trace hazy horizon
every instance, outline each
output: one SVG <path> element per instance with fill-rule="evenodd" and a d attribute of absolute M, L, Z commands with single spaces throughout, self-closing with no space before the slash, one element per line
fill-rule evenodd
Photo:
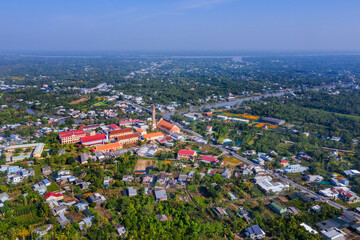
<path fill-rule="evenodd" d="M 260 0 L 256 1 L 242 0 L 190 0 L 167 1 L 161 0 L 150 3 L 144 0 L 134 1 L 117 1 L 113 0 L 99 1 L 87 1 L 81 0 L 73 1 L 16 0 L 0 2 L 0 52 L 31 52 L 35 51 L 52 52 L 113 52 L 177 52 L 181 51 L 214 52 L 221 54 L 225 52 L 310 52 L 333 52 L 358 53 L 360 49 L 360 29 L 357 25 L 360 21 L 360 2 L 354 0 L 344 1 L 326 0 L 313 1 L 309 0 L 297 1 L 276 0 L 272 1 Z"/>

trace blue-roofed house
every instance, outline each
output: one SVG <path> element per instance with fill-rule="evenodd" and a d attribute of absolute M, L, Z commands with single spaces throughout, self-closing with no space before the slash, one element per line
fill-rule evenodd
<path fill-rule="evenodd" d="M 83 201 L 80 201 L 74 205 L 79 211 L 81 211 L 85 210 L 88 205 L 88 203 Z"/>
<path fill-rule="evenodd" d="M 47 179 L 45 179 L 41 182 L 43 182 L 45 186 L 50 186 L 51 184 L 51 182 Z"/>
<path fill-rule="evenodd" d="M 246 236 L 247 236 L 252 239 L 263 239 L 266 235 L 264 231 L 258 226 L 260 225 L 253 225 L 253 226 L 246 228 L 245 231 Z"/>
<path fill-rule="evenodd" d="M 79 223 L 80 230 L 85 230 L 83 229 L 88 228 L 92 226 L 92 219 L 95 217 L 93 216 L 89 216 L 91 217 L 87 217 L 81 220 Z"/>

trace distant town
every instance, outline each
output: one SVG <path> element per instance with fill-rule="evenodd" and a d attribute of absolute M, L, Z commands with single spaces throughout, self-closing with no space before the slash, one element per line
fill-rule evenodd
<path fill-rule="evenodd" d="M 209 75 L 216 73 L 218 65 L 224 68 L 223 76 L 239 77 L 232 71 L 238 71 L 255 74 L 260 66 L 278 69 L 276 58 L 264 63 L 262 58 L 244 58 L 242 63 L 229 59 L 193 59 L 192 65 L 185 59 L 145 59 L 140 60 L 126 59 L 132 71 L 125 73 L 119 81 L 86 82 L 86 78 L 95 79 L 100 68 L 90 62 L 76 69 L 78 81 L 61 80 L 54 75 L 19 76 L 2 74 L 0 103 L 1 153 L 0 180 L 0 238 L 11 239 L 75 239 L 169 239 L 358 239 L 360 232 L 360 168 L 358 142 L 360 138 L 358 70 L 344 71 L 335 68 L 327 81 L 315 78 L 313 86 L 306 82 L 292 83 L 280 80 L 270 83 L 265 79 L 260 86 L 254 83 L 241 88 L 218 87 L 215 80 L 209 81 Z M 293 73 L 312 77 L 314 71 L 325 74 L 328 65 L 324 63 L 306 73 Z M 254 77 L 244 73 L 240 77 L 246 82 L 252 81 Z M 193 74 L 205 74 L 202 80 L 193 81 Z M 298 58 L 299 63 L 313 61 L 311 57 Z M 175 96 L 176 87 L 188 89 Z M 293 62 L 291 58 L 278 57 L 285 63 Z M 174 85 L 175 89 L 168 89 L 162 85 Z M 128 80 L 134 86 L 139 88 L 128 88 Z M 185 83 L 182 72 L 190 79 Z M 229 87 L 233 82 L 223 80 Z"/>

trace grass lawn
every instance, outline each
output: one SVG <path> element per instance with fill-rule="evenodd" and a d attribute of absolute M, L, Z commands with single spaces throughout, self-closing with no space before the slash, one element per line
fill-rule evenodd
<path fill-rule="evenodd" d="M 58 185 L 53 183 L 52 185 L 51 183 L 51 185 L 47 187 L 47 191 L 49 191 L 54 192 L 59 190 L 60 189 Z"/>
<path fill-rule="evenodd" d="M 207 204 L 207 203 L 206 199 L 205 199 L 201 197 L 193 196 L 193 199 L 201 206 L 206 206 Z"/>
<path fill-rule="evenodd" d="M 189 191 L 193 191 L 197 189 L 198 187 L 198 185 L 191 185 L 187 186 L 187 188 Z"/>

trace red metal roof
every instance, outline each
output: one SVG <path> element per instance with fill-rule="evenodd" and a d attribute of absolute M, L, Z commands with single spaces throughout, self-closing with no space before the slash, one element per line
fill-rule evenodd
<path fill-rule="evenodd" d="M 64 195 L 60 193 L 48 192 L 45 196 L 46 200 L 47 199 L 51 196 L 56 197 L 61 197 Z"/>
<path fill-rule="evenodd" d="M 83 144 L 86 143 L 96 141 L 105 140 L 106 138 L 106 134 L 97 134 L 97 135 L 82 137 L 80 139 L 82 144 L 83 142 Z"/>
<path fill-rule="evenodd" d="M 183 149 L 179 150 L 178 154 L 180 155 L 184 155 L 193 156 L 197 153 L 196 152 L 191 150 L 186 150 Z"/>
<path fill-rule="evenodd" d="M 216 157 L 207 156 L 203 156 L 199 159 L 202 160 L 209 162 L 214 163 L 218 162 L 218 159 L 214 158 Z"/>
<path fill-rule="evenodd" d="M 85 134 L 84 130 L 80 129 L 81 130 L 73 130 L 64 132 L 60 132 L 59 134 L 60 138 L 69 137 L 73 135 L 81 135 Z"/>

